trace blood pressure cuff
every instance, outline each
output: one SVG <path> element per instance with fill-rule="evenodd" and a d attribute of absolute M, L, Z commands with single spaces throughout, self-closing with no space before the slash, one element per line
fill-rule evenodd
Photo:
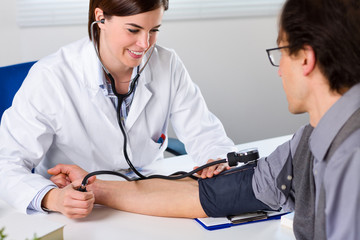
<path fill-rule="evenodd" d="M 212 178 L 205 179 L 201 179 L 198 181 L 199 185 L 199 194 L 202 207 L 208 217 L 223 217 L 233 215 L 237 215 L 250 212 L 255 212 L 261 210 L 272 210 L 271 208 L 257 199 L 254 194 L 252 187 L 252 179 L 256 165 L 257 164 L 247 164 L 224 172 Z"/>

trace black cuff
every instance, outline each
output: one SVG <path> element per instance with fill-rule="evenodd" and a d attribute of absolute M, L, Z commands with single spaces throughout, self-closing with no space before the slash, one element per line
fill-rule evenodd
<path fill-rule="evenodd" d="M 222 217 L 263 210 L 272 210 L 271 208 L 260 201 L 255 196 L 252 187 L 252 178 L 256 164 L 249 164 L 226 171 L 215 177 L 207 179 L 199 179 L 199 193 L 201 205 L 208 217 Z"/>

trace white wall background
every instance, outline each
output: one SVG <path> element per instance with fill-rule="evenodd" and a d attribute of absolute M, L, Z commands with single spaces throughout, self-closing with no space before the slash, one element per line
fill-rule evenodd
<path fill-rule="evenodd" d="M 257 17 L 177 21 L 164 21 L 161 30 L 158 43 L 167 47 L 174 48 L 183 60 L 195 83 L 199 85 L 211 111 L 217 115 L 223 123 L 229 136 L 237 144 L 250 141 L 293 133 L 300 126 L 308 122 L 307 115 L 299 115 L 295 116 L 288 113 L 286 98 L 282 88 L 281 80 L 277 74 L 277 68 L 271 66 L 267 58 L 265 48 L 276 47 L 277 27 L 277 16 Z M 0 66 L 38 59 L 55 51 L 61 46 L 83 37 L 87 35 L 87 25 L 19 28 L 16 22 L 16 1 L 0 1 Z"/>

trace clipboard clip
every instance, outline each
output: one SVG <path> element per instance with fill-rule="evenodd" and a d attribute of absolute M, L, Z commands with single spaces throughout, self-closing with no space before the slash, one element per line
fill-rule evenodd
<path fill-rule="evenodd" d="M 252 213 L 247 213 L 239 215 L 231 216 L 226 217 L 232 222 L 230 223 L 237 224 L 242 223 L 255 221 L 267 219 L 268 218 L 268 214 L 265 212 L 256 212 Z"/>

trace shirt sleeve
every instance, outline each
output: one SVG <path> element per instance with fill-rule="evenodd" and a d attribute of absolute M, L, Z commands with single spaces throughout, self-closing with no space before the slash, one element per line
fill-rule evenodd
<path fill-rule="evenodd" d="M 304 127 L 302 127 L 295 133 L 292 139 L 277 147 L 275 151 L 271 153 L 268 157 L 263 158 L 259 160 L 253 176 L 252 183 L 253 190 L 256 198 L 272 208 L 277 209 L 281 207 L 286 211 L 292 211 L 294 208 L 294 200 L 283 194 L 277 186 L 276 180 L 284 166 L 286 162 L 294 157 L 295 151 L 302 135 Z"/>
<path fill-rule="evenodd" d="M 46 194 L 52 189 L 56 188 L 56 185 L 50 185 L 45 187 L 40 191 L 39 191 L 29 205 L 26 212 L 28 213 L 26 214 L 33 214 L 39 212 L 45 213 L 48 211 L 44 211 L 44 210 L 41 205 L 42 203 L 42 201 Z"/>
<path fill-rule="evenodd" d="M 54 79 L 51 73 L 42 68 L 31 70 L 14 98 L 12 106 L 5 112 L 1 121 L 0 132 L 0 197 L 9 204 L 20 211 L 26 213 L 29 204 L 43 187 L 53 184 L 50 180 L 38 174 L 31 173 L 31 169 L 37 166 L 45 156 L 53 141 L 54 132 L 57 130 L 56 119 L 57 114 L 62 112 L 62 103 L 54 104 L 54 101 L 61 101 L 60 97 L 55 95 L 58 93 L 56 84 L 51 81 L 47 81 L 43 79 Z M 37 68 L 38 62 L 32 67 Z"/>
<path fill-rule="evenodd" d="M 360 148 L 353 145 L 358 145 L 360 138 L 360 134 L 356 134 L 352 137 L 349 137 L 336 152 L 329 161 L 324 177 L 324 185 L 326 197 L 325 218 L 326 216 L 326 231 L 327 239 L 331 240 L 340 239 L 347 239 L 351 240 L 360 239 L 360 200 L 360 173 L 359 175 L 360 167 Z"/>

